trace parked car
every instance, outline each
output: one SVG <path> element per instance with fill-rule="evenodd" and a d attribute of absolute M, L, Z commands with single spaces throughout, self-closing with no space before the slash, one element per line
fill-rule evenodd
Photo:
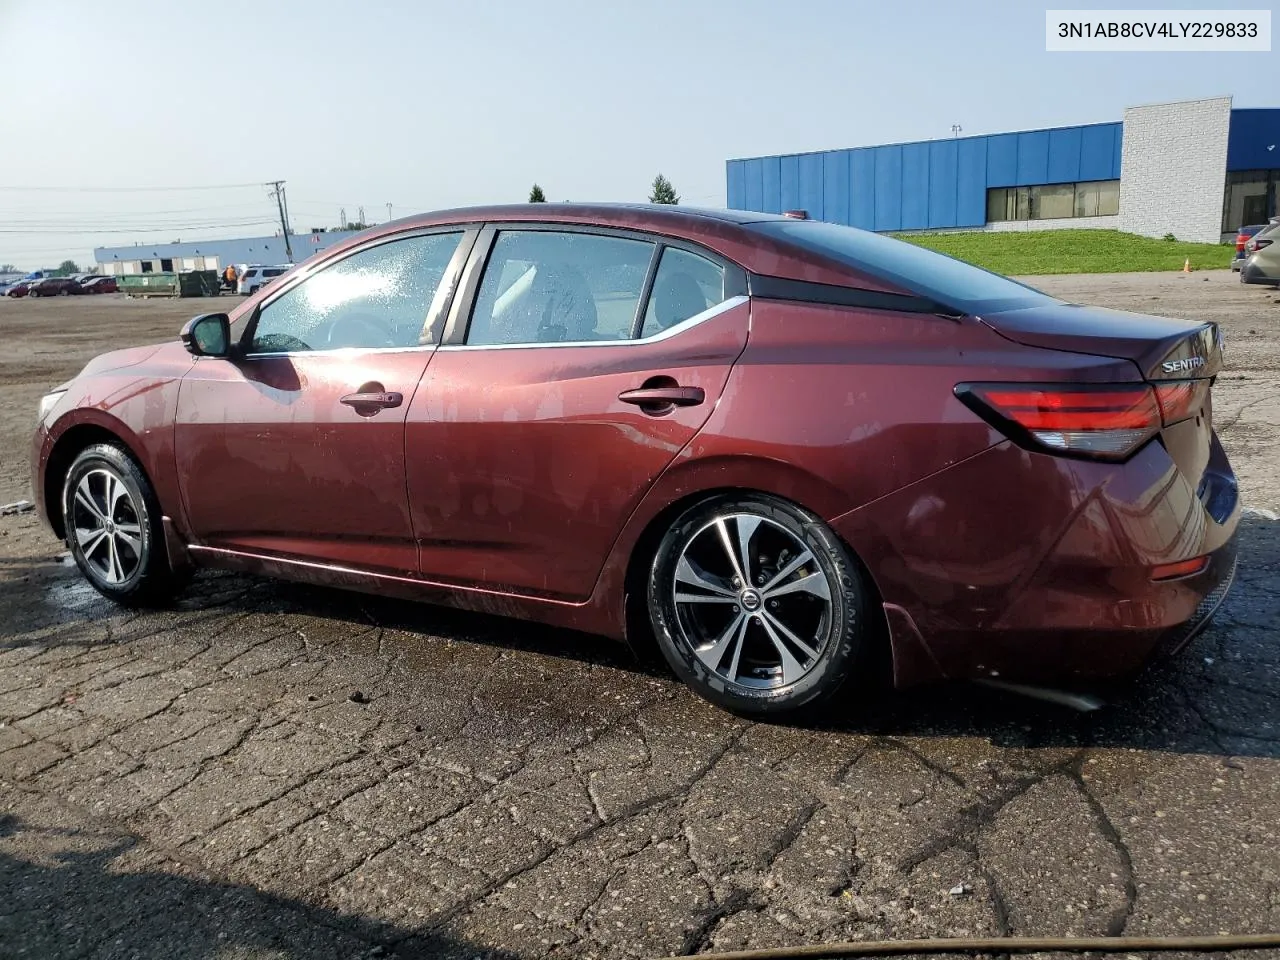
<path fill-rule="evenodd" d="M 1223 361 L 1217 325 L 1066 304 L 1027 286 L 915 246 L 852 228 L 764 214 L 651 206 L 554 204 L 462 210 L 401 220 L 341 242 L 226 314 L 197 316 L 174 342 L 106 353 L 42 400 L 31 452 L 39 509 L 96 590 L 128 606 L 169 598 L 194 566 L 245 570 L 537 620 L 658 648 L 676 673 L 703 697 L 744 715 L 775 714 L 829 699 L 884 652 L 898 687 L 951 678 L 1073 688 L 1135 673 L 1151 660 L 1180 651 L 1206 625 L 1233 581 L 1240 504 L 1235 476 L 1213 428 L 1211 389 Z"/>
<path fill-rule="evenodd" d="M 1280 235 L 1280 218 L 1272 218 L 1269 223 L 1264 226 L 1246 241 L 1243 249 L 1246 259 L 1259 249 L 1274 242 Z"/>
<path fill-rule="evenodd" d="M 7 297 L 19 298 L 27 296 L 29 294 L 31 286 L 40 281 L 36 280 L 27 280 L 23 279 L 9 286 L 5 292 Z"/>
<path fill-rule="evenodd" d="M 81 283 L 81 288 L 84 293 L 91 294 L 101 294 L 118 292 L 117 279 L 113 276 L 92 276 Z"/>
<path fill-rule="evenodd" d="M 1236 252 L 1231 264 L 1231 269 L 1238 272 L 1249 255 L 1245 248 L 1248 241 L 1256 234 L 1265 228 L 1267 224 L 1255 224 L 1240 227 L 1235 238 L 1235 244 Z"/>
<path fill-rule="evenodd" d="M 31 297 L 39 297 L 77 295 L 83 292 L 79 283 L 68 277 L 51 277 L 34 282 L 29 290 Z"/>
<path fill-rule="evenodd" d="M 1280 243 L 1268 242 L 1264 237 L 1264 242 L 1249 256 L 1241 270 L 1241 283 L 1280 286 Z"/>
<path fill-rule="evenodd" d="M 290 269 L 290 265 L 272 266 L 253 265 L 248 267 L 238 278 L 237 292 L 243 295 L 251 295 L 255 293 L 262 287 L 284 274 Z"/>

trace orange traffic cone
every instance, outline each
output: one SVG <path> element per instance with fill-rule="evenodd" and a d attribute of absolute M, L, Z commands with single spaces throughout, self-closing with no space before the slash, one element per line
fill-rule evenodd
<path fill-rule="evenodd" d="M 1191 271 L 1190 263 L 1189 258 L 1186 258 L 1184 262 L 1183 273 L 1190 273 Z"/>

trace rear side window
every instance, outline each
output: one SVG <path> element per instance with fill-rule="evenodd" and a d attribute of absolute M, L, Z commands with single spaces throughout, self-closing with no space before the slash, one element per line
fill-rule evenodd
<path fill-rule="evenodd" d="M 646 241 L 581 233 L 549 231 L 502 231 L 494 241 L 477 297 L 466 339 L 467 345 L 496 345 L 574 343 L 629 339 L 655 244 Z"/>
<path fill-rule="evenodd" d="M 641 336 L 646 338 L 662 332 L 720 303 L 724 298 L 724 268 L 706 258 L 680 249 L 669 247 L 663 251 L 646 311 Z"/>
<path fill-rule="evenodd" d="M 1004 310 L 1055 302 L 1052 298 L 1029 286 L 956 259 L 918 246 L 864 230 L 816 221 L 787 220 L 760 222 L 749 227 L 774 238 L 837 261 L 865 274 L 944 305 L 969 312 Z"/>

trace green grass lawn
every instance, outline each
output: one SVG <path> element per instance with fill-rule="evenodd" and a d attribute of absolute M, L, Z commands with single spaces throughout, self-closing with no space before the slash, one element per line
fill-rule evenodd
<path fill-rule="evenodd" d="M 1188 257 L 1193 270 L 1227 269 L 1235 252 L 1232 244 L 1209 244 L 1160 240 L 1113 230 L 1066 230 L 1010 232 L 973 232 L 942 234 L 904 234 L 897 238 L 961 259 L 1002 274 L 1017 275 L 1170 271 L 1182 269 Z"/>

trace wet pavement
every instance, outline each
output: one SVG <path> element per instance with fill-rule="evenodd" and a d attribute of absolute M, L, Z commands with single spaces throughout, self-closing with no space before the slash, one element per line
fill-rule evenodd
<path fill-rule="evenodd" d="M 30 514 L 0 519 L 0 956 L 41 958 L 634 957 L 847 939 L 1013 934 L 1202 934 L 1280 930 L 1280 523 L 1255 513 L 1242 525 L 1238 583 L 1212 629 L 1101 712 L 1085 716 L 980 688 L 950 687 L 884 696 L 853 690 L 830 714 L 807 726 L 748 723 L 700 702 L 663 671 L 645 671 L 609 642 L 506 620 L 224 574 L 201 574 L 174 610 L 133 614 L 99 599 L 58 556 L 60 548 Z M 1229 452 L 1245 465 L 1247 503 L 1276 509 L 1274 356 L 1243 320 L 1218 407 Z"/>
<path fill-rule="evenodd" d="M 1259 932 L 1280 927 L 1280 653 L 1273 626 L 1280 609 L 1280 523 L 1251 520 L 1244 525 L 1240 579 L 1214 629 L 1112 706 L 1088 717 L 968 687 L 857 698 L 810 727 L 746 723 L 700 702 L 669 677 L 642 672 L 606 642 L 484 617 L 226 575 L 203 575 L 175 611 L 130 615 L 96 599 L 65 565 L 33 562 L 0 601 L 7 632 L 0 650 L 0 954 L 10 956 L 324 956 L 477 954 L 643 956 L 840 939 L 945 935 Z"/>

